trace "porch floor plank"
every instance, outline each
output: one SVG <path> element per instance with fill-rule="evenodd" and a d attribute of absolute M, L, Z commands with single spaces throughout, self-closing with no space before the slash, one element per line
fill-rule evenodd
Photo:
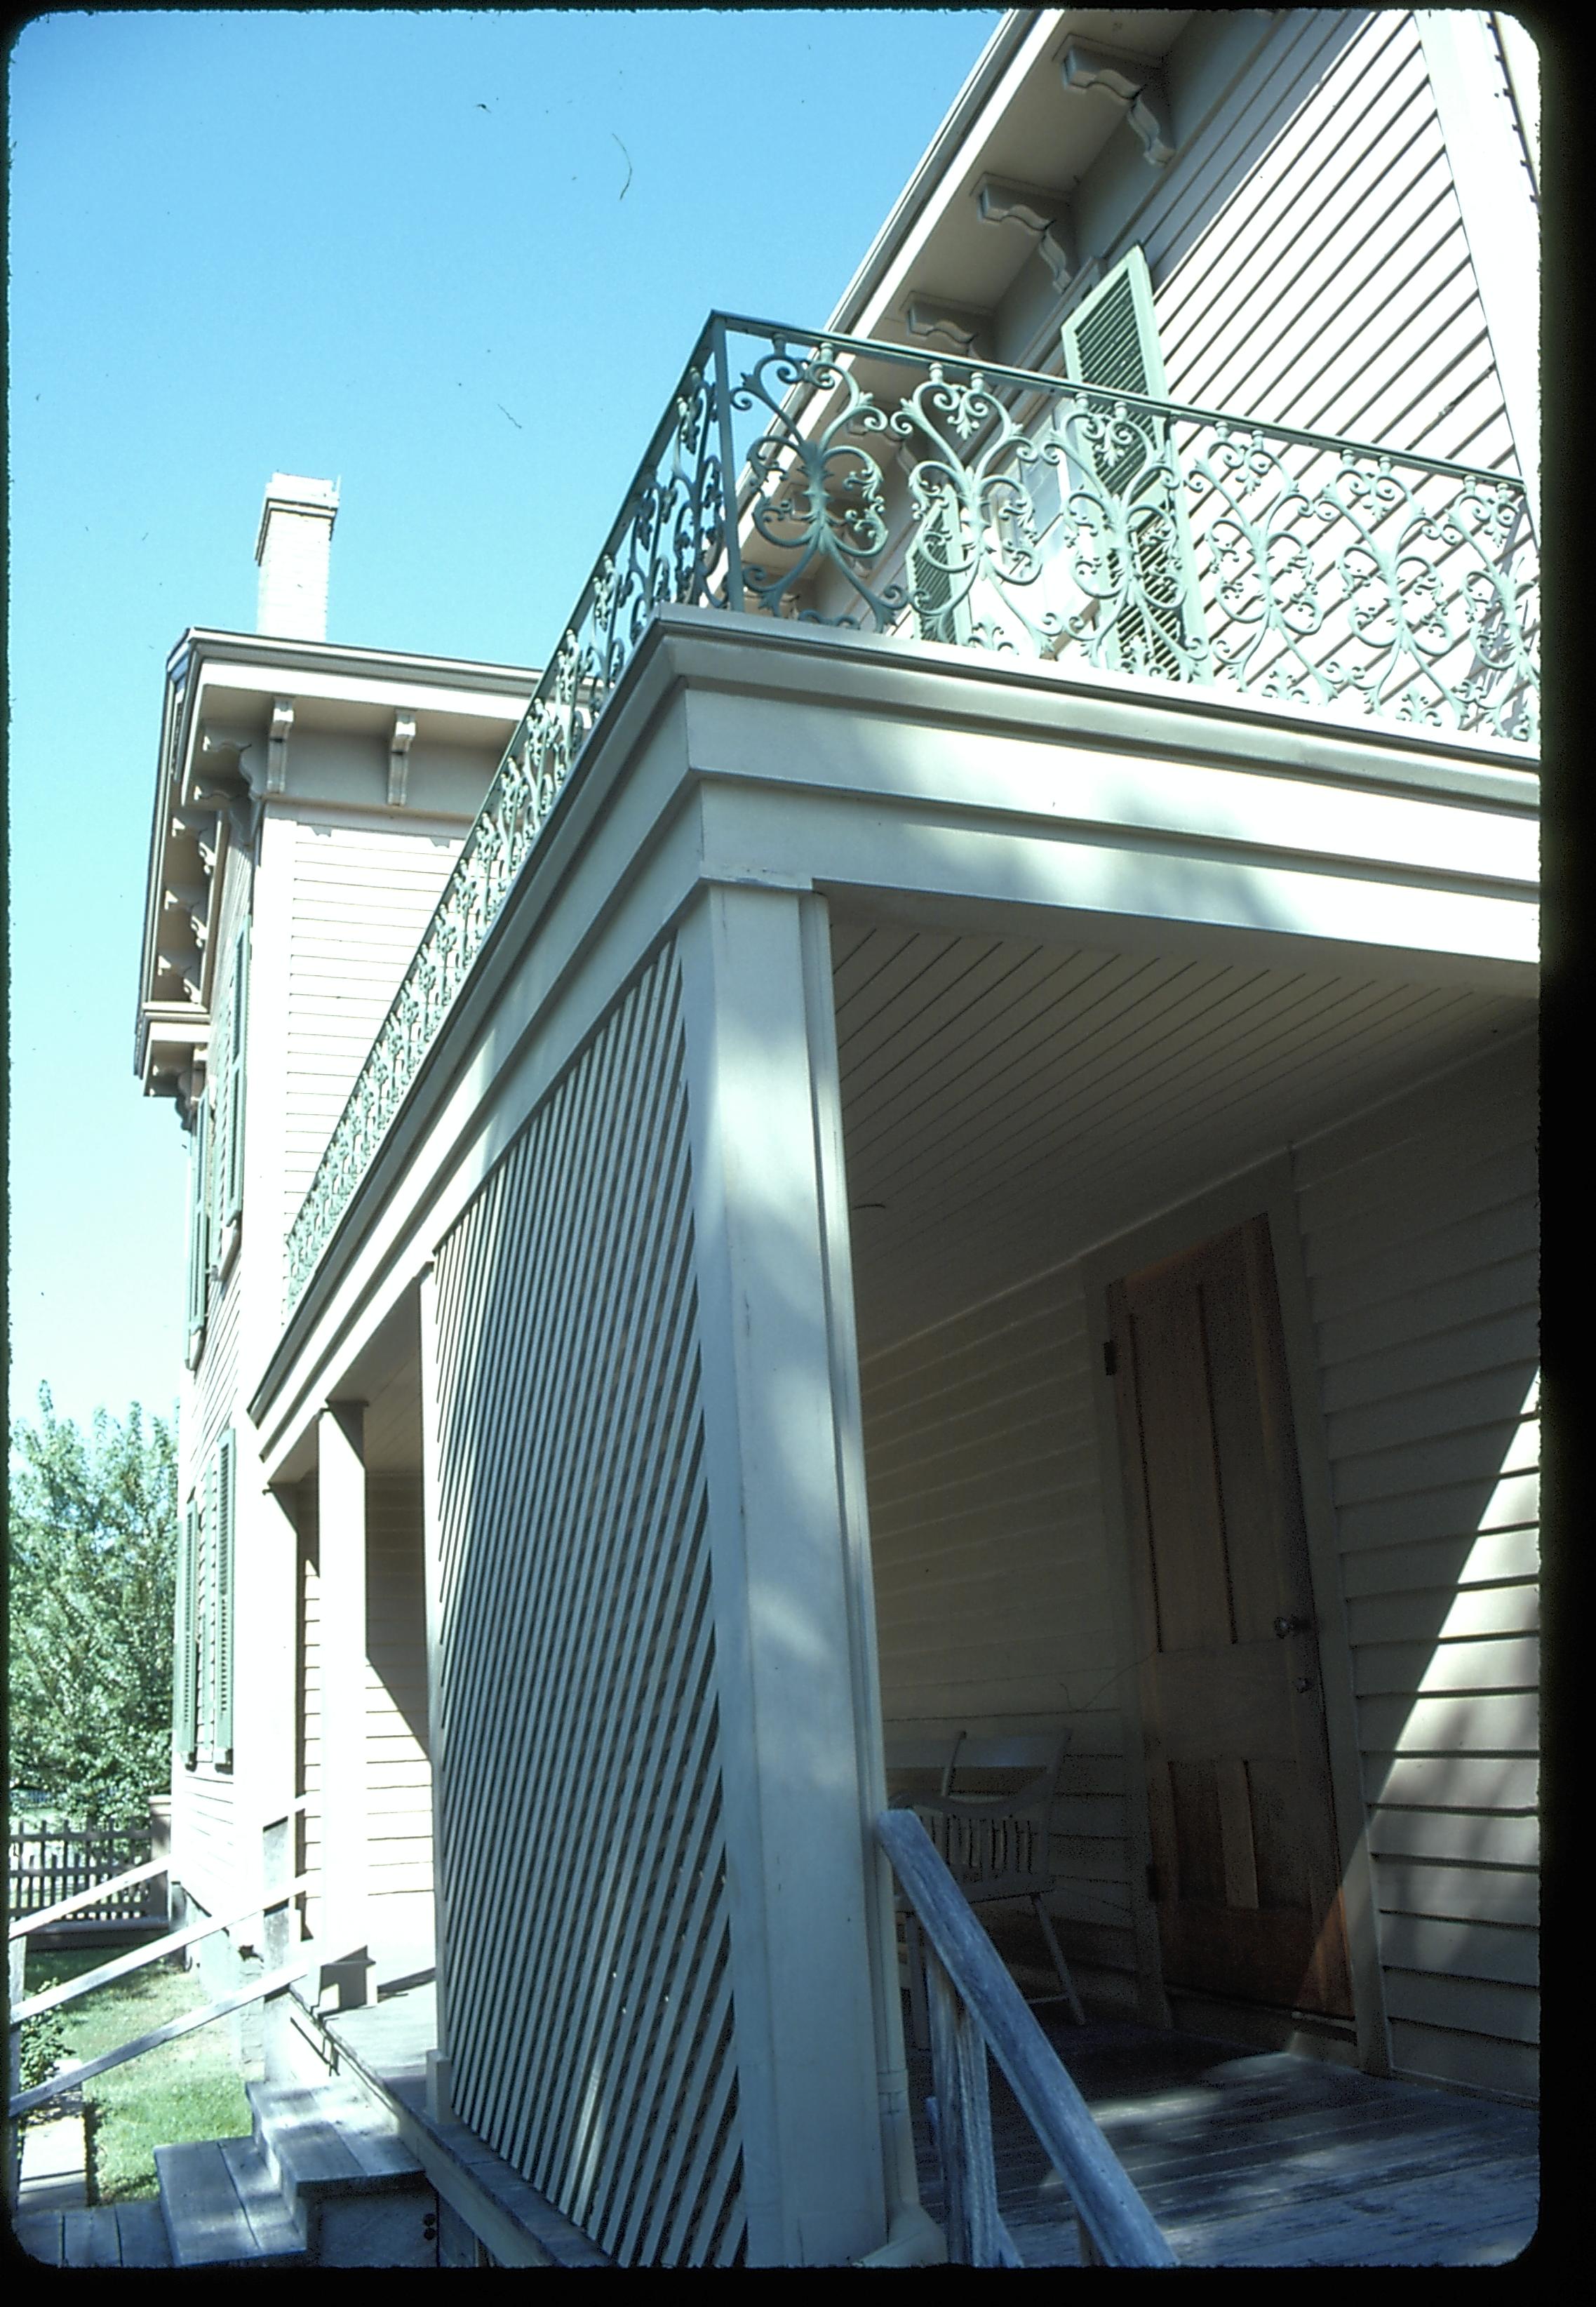
<path fill-rule="evenodd" d="M 1534 2110 L 1382 2079 L 1311 2059 L 1129 2026 L 1075 2027 L 1038 2011 L 1051 2039 L 1180 2260 L 1190 2266 L 1451 2265 L 1501 2263 L 1524 2248 L 1535 2228 L 1539 2204 L 1538 2121 Z M 1068 2197 L 1000 2073 L 991 2074 L 992 2132 L 1001 2214 L 1026 2265 L 1079 2265 L 1078 2231 Z M 933 2217 L 942 2215 L 940 2175 L 923 2119 L 930 2060 L 912 2053 L 910 2074 L 922 2196 Z"/>
<path fill-rule="evenodd" d="M 1512 2260 L 1528 2243 L 1537 2223 L 1539 2118 L 1533 2109 L 1364 2074 L 1347 2066 L 1180 2033 L 1111 2023 L 1079 2028 L 1043 2006 L 1036 2014 L 1180 2260 L 1190 2266 L 1488 2265 Z M 323 2019 L 325 2031 L 420 2135 L 427 2131 L 564 2264 L 604 2260 L 485 2145 L 456 2122 L 433 2127 L 424 2115 L 425 2055 L 435 2039 L 430 1985 Z M 991 2075 L 992 2121 L 1001 2212 L 1026 2265 L 1078 2265 L 1077 2226 L 1067 2197 L 1000 2073 Z M 910 2088 L 922 2199 L 933 2217 L 941 2217 L 940 2174 L 924 2120 L 930 2058 L 910 2052 Z"/>

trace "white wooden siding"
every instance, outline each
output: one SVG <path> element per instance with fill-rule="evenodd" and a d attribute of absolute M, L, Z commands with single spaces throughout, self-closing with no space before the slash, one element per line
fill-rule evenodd
<path fill-rule="evenodd" d="M 295 822 L 287 866 L 292 877 L 287 963 L 287 1075 L 285 1094 L 281 1222 L 285 1233 L 301 1203 L 356 1076 L 425 929 L 459 845 L 459 833 L 355 826 L 311 818 Z"/>
<path fill-rule="evenodd" d="M 678 973 L 669 948 L 614 1010 L 493 1172 L 439 1250 L 440 1486 L 442 1565 L 438 1818 L 454 2097 L 462 2119 L 622 2263 L 708 2264 L 736 2259 L 745 2231 L 727 1908 Z"/>
<path fill-rule="evenodd" d="M 1171 167 L 1162 197 L 1140 213 L 1131 232 L 1148 255 L 1163 358 L 1172 399 L 1435 457 L 1514 469 L 1513 444 L 1445 143 L 1414 20 L 1408 12 L 1300 11 L 1284 16 L 1233 96 Z"/>
<path fill-rule="evenodd" d="M 433 1932 L 432 1797 L 428 1734 L 421 1484 L 417 1479 L 372 1479 L 367 1488 L 367 1690 L 368 1889 L 373 1943 L 425 1943 Z"/>
<path fill-rule="evenodd" d="M 373 1946 L 422 1945 L 431 1938 L 433 1923 L 431 1776 L 427 1722 L 420 1487 L 413 1478 L 371 1479 L 367 1496 L 367 1660 L 368 1891 Z M 314 1478 L 300 1485 L 295 1495 L 298 1537 L 296 1792 L 306 1798 L 300 1851 L 303 1870 L 319 1875 L 322 1855 L 322 1691 L 318 1503 Z M 313 1893 L 305 1901 L 305 1920 L 313 1936 L 318 1927 L 319 1900 Z"/>
<path fill-rule="evenodd" d="M 1394 2057 L 1401 2071 L 1532 2093 L 1537 2036 L 1537 1354 L 1533 1051 L 1523 1042 L 1299 1149 L 1295 1160 L 1304 1250 L 1316 1326 Z"/>
<path fill-rule="evenodd" d="M 1136 1963 L 1129 1901 L 1124 1748 L 1092 1390 L 1102 1380 L 1101 1349 L 1089 1338 L 1078 1267 L 1055 1272 L 864 1359 L 860 1371 L 883 1710 L 887 1734 L 1068 1728 L 1070 1737 L 1052 1854 L 1060 1882 L 1050 1902 L 1068 1955 L 1096 1993 L 1128 2003 Z"/>

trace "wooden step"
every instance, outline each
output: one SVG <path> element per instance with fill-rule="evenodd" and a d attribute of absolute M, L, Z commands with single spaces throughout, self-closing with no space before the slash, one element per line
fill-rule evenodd
<path fill-rule="evenodd" d="M 162 2211 L 175 2266 L 307 2263 L 309 2254 L 270 2171 L 253 2137 L 158 2148 L 155 2152 Z"/>
<path fill-rule="evenodd" d="M 421 2179 L 421 2165 L 400 2140 L 394 2121 L 357 2087 L 344 2085 L 272 2085 L 247 2084 L 255 2140 L 286 2198 L 307 2200 L 401 2191 Z"/>
<path fill-rule="evenodd" d="M 325 2266 L 428 2266 L 436 2265 L 436 2199 L 416 2159 L 400 2140 L 393 2117 L 357 2085 L 347 2083 L 247 2086 L 256 2140 L 293 2222 L 316 2264 Z"/>
<path fill-rule="evenodd" d="M 15 2218 L 13 2231 L 18 2243 L 28 2257 L 49 2266 L 87 2268 L 164 2268 L 172 2265 L 171 2250 L 158 2201 L 143 2200 L 120 2205 L 107 2205 L 61 2213 L 21 2213 Z"/>

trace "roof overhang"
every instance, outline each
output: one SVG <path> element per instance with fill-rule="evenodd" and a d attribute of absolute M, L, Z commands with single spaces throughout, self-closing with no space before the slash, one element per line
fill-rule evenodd
<path fill-rule="evenodd" d="M 190 1098 L 206 1054 L 218 912 L 229 846 L 250 844 L 277 771 L 286 711 L 293 725 L 374 734 L 391 732 L 400 714 L 412 731 L 496 750 L 509 742 L 539 676 L 529 668 L 191 627 L 167 659 L 150 848 L 133 1064 L 147 1093 Z"/>
<path fill-rule="evenodd" d="M 1076 187 L 1136 112 L 1142 126 L 1153 116 L 1130 92 L 1140 82 L 1155 111 L 1163 102 L 1159 70 L 1196 11 L 1011 10 L 998 27 L 829 319 L 829 330 L 900 340 L 927 329 L 916 308 L 974 313 L 993 308 L 1037 252 L 1049 219 L 1060 225 L 1055 252 L 1063 258 L 1069 204 Z"/>

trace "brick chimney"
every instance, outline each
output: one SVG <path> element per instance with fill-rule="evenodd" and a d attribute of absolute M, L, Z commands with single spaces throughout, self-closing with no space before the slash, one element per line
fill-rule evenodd
<path fill-rule="evenodd" d="M 260 569 L 256 626 L 260 634 L 289 639 L 325 639 L 330 536 L 339 503 L 339 485 L 322 479 L 274 473 L 266 489 L 254 553 Z"/>

